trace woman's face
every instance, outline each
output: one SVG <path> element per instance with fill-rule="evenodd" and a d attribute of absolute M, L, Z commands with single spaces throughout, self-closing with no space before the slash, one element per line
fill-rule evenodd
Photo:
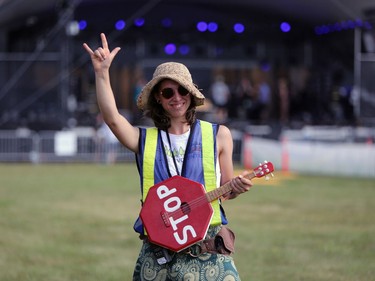
<path fill-rule="evenodd" d="M 163 80 L 160 84 L 159 91 L 156 97 L 160 102 L 165 111 L 169 114 L 171 118 L 185 117 L 185 114 L 189 107 L 191 103 L 191 94 L 185 89 L 176 82 L 172 80 L 166 79 L 168 80 Z"/>

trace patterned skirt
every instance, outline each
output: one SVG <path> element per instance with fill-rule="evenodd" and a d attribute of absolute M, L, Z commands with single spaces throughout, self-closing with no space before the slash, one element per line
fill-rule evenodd
<path fill-rule="evenodd" d="M 189 254 L 184 251 L 178 253 L 174 253 L 172 260 L 168 263 L 161 265 L 158 264 L 153 251 L 151 243 L 144 242 L 137 260 L 132 281 L 240 281 L 240 278 L 236 268 L 232 257 L 227 255 L 206 253 L 195 256 Z M 221 227 L 219 225 L 215 227 L 210 227 L 206 236 L 206 238 L 212 238 L 218 233 Z M 192 253 L 195 251 L 194 246 L 190 249 Z"/>

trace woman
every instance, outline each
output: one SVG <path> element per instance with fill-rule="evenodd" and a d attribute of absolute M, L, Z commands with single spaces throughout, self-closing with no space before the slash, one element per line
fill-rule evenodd
<path fill-rule="evenodd" d="M 140 176 L 142 198 L 144 199 L 150 186 L 154 185 L 175 175 L 179 175 L 201 183 L 207 188 L 217 187 L 229 181 L 232 190 L 221 199 L 231 199 L 249 190 L 252 185 L 251 181 L 243 176 L 246 172 L 234 178 L 232 158 L 233 142 L 230 131 L 227 127 L 198 120 L 195 116 L 195 108 L 204 103 L 204 96 L 193 83 L 189 70 L 183 64 L 171 62 L 162 64 L 157 67 L 152 78 L 144 87 L 137 101 L 137 106 L 149 117 L 153 120 L 157 129 L 138 128 L 133 126 L 118 112 L 110 83 L 109 68 L 116 54 L 120 51 L 119 46 L 110 52 L 105 35 L 101 34 L 102 46 L 94 51 L 85 43 L 84 48 L 90 55 L 95 73 L 98 105 L 104 120 L 121 143 L 136 154 L 137 163 Z M 144 232 L 142 222 L 138 219 L 135 224 L 134 228 L 143 240 L 143 245 L 134 271 L 133 280 L 240 280 L 231 255 L 234 237 L 231 231 L 224 227 L 227 221 L 219 200 L 215 200 L 214 215 L 206 236 L 207 242 L 214 243 L 215 248 L 204 248 L 202 244 L 192 246 L 188 249 L 177 253 L 159 247 L 149 242 Z M 212 157 L 212 162 L 202 159 L 202 147 L 209 143 Z M 214 177 L 210 184 L 204 182 L 209 176 L 209 170 L 213 171 Z M 149 149 L 151 143 L 155 143 L 155 149 Z"/>

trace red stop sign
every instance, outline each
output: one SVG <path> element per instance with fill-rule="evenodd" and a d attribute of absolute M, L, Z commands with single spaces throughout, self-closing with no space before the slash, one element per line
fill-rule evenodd
<path fill-rule="evenodd" d="M 178 252 L 204 239 L 213 215 L 213 210 L 206 197 L 206 192 L 203 186 L 199 183 L 180 176 L 174 176 L 150 188 L 140 213 L 140 217 L 146 230 L 150 242 L 169 249 L 173 251 Z"/>

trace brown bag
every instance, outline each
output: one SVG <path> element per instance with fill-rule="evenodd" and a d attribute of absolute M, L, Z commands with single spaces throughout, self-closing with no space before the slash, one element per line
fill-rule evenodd
<path fill-rule="evenodd" d="M 235 234 L 234 234 L 232 230 L 225 226 L 222 226 L 221 230 L 218 233 L 215 237 L 210 239 L 204 240 L 198 244 L 200 248 L 201 249 L 200 254 L 202 254 L 206 252 L 213 253 L 217 253 L 227 255 L 234 253 Z"/>
<path fill-rule="evenodd" d="M 219 253 L 229 255 L 235 252 L 235 236 L 234 232 L 227 227 L 223 226 L 215 238 L 215 247 L 216 249 Z"/>

